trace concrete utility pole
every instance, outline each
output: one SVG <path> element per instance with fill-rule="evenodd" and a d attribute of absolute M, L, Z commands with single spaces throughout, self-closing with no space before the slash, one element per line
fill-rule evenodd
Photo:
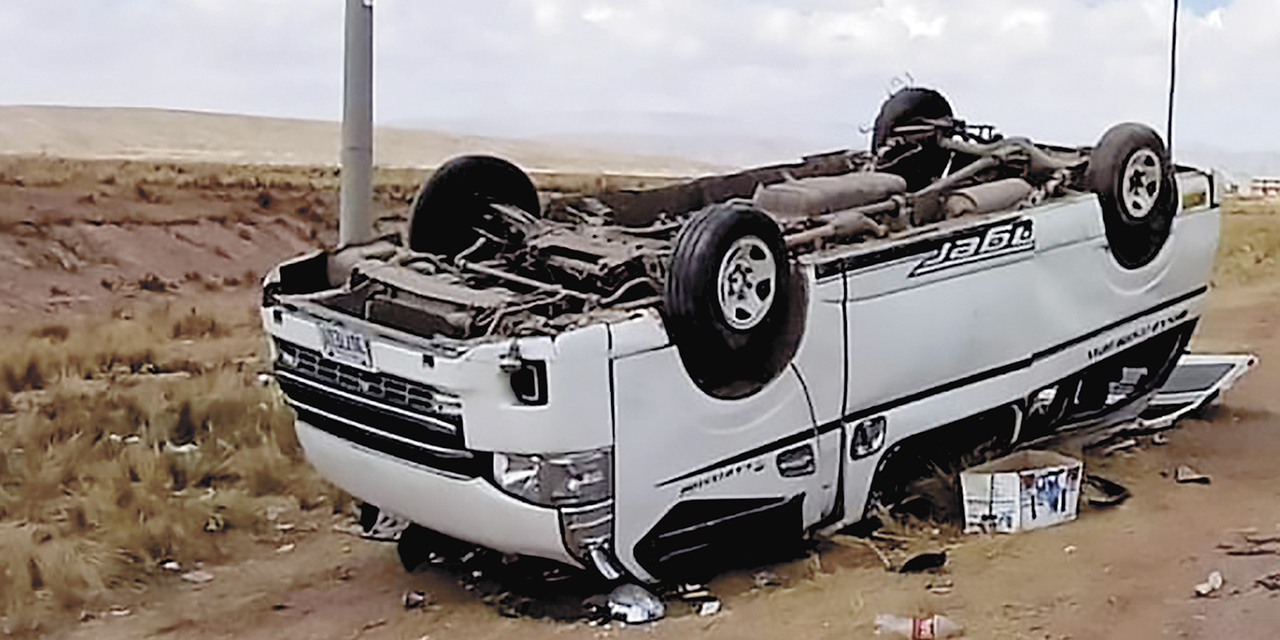
<path fill-rule="evenodd" d="M 1176 82 L 1178 15 L 1179 5 L 1178 0 L 1173 0 L 1173 15 L 1171 39 L 1168 105 L 1166 136 L 1167 149 L 1169 156 L 1173 158 L 1173 135 L 1174 113 L 1174 101 Z"/>
<path fill-rule="evenodd" d="M 339 237 L 339 246 L 362 243 L 372 239 L 374 233 L 372 208 L 373 120 L 373 0 L 346 0 L 345 36 L 344 101 L 342 132 Z"/>

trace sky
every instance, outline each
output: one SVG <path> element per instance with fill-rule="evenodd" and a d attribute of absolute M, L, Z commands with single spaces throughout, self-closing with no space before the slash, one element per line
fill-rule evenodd
<path fill-rule="evenodd" d="M 865 145 L 865 131 L 888 92 L 905 83 L 936 87 L 949 97 L 958 115 L 972 122 L 994 123 L 1005 133 L 1067 144 L 1093 144 L 1111 123 L 1141 121 L 1165 130 L 1172 0 L 467 0 L 375 0 L 375 111 L 378 124 L 429 126 L 470 133 L 628 141 L 676 137 L 732 154 L 734 143 L 764 155 L 792 145 L 813 151 Z M 0 4 L 0 103 L 156 107 L 323 119 L 340 118 L 343 0 L 11 0 Z M 1280 97 L 1280 3 L 1275 0 L 1181 0 L 1175 148 L 1205 146 L 1234 151 L 1280 151 L 1280 129 L 1274 116 Z"/>

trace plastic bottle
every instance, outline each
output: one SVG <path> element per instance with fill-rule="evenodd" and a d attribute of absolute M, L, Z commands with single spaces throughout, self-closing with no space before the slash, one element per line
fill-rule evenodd
<path fill-rule="evenodd" d="M 876 634 L 894 637 L 907 638 L 911 640 L 938 640 L 960 636 L 963 632 L 962 626 L 948 618 L 936 615 L 929 618 L 905 618 L 883 614 L 876 617 Z"/>

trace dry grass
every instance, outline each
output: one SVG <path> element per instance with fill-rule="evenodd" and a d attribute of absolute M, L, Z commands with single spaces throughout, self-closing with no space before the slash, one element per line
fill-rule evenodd
<path fill-rule="evenodd" d="M 73 187 L 137 192 L 141 199 L 147 200 L 147 187 L 161 186 L 183 189 L 224 190 L 233 189 L 258 190 L 262 189 L 336 191 L 339 185 L 339 170 L 334 166 L 272 165 L 244 165 L 190 162 L 119 160 L 86 160 L 39 156 L 0 156 L 0 184 L 28 187 Z M 407 200 L 420 183 L 425 171 L 418 169 L 379 169 L 375 173 L 375 188 L 378 192 Z"/>
<path fill-rule="evenodd" d="M 164 560 L 187 562 L 221 559 L 221 543 L 228 530 L 257 531 L 264 527 L 266 507 L 286 496 L 306 507 L 342 503 L 341 496 L 306 467 L 293 432 L 291 413 L 259 375 L 263 360 L 254 315 L 245 309 L 202 310 L 172 306 L 139 314 L 45 326 L 5 341 L 0 354 L 0 526 L 0 616 L 11 621 L 37 619 L 63 611 L 74 612 L 107 589 L 147 582 Z"/>
<path fill-rule="evenodd" d="M 203 190 L 302 190 L 337 192 L 340 181 L 339 168 L 327 165 L 265 165 L 133 160 L 86 160 L 39 156 L 0 155 L 0 185 L 76 188 L 88 191 L 131 192 L 148 201 L 151 187 Z M 659 187 L 679 182 L 681 178 L 662 175 L 632 175 L 598 172 L 529 171 L 530 176 L 540 190 L 571 193 Z M 409 202 L 432 168 L 374 167 L 374 192 L 386 201 Z"/>
<path fill-rule="evenodd" d="M 1230 199 L 1223 203 L 1220 246 L 1216 260 L 1214 278 L 1216 284 L 1240 285 L 1277 275 L 1277 261 L 1280 257 L 1280 201 Z"/>

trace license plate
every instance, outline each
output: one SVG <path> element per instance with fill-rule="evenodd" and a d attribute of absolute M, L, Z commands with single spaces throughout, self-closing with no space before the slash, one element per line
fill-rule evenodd
<path fill-rule="evenodd" d="M 329 327 L 321 327 L 323 350 L 326 357 L 336 361 L 366 369 L 372 369 L 372 362 L 367 338 L 362 334 Z"/>

